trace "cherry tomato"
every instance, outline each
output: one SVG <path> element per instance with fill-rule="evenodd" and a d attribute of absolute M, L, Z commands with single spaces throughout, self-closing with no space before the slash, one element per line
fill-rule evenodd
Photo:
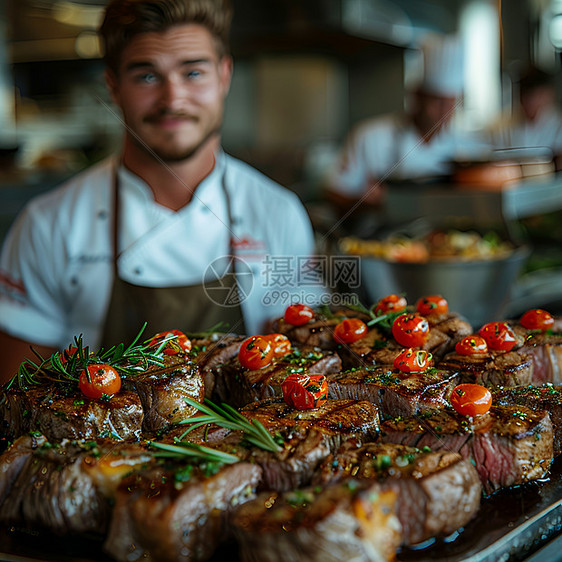
<path fill-rule="evenodd" d="M 520 320 L 521 325 L 528 330 L 535 330 L 546 331 L 550 329 L 554 326 L 554 319 L 551 314 L 544 310 L 540 309 L 532 309 L 523 314 Z"/>
<path fill-rule="evenodd" d="M 238 355 L 239 362 L 244 367 L 251 370 L 256 370 L 264 367 L 270 364 L 273 358 L 273 347 L 271 341 L 260 335 L 255 335 L 246 339 L 241 346 Z"/>
<path fill-rule="evenodd" d="M 182 332 L 173 328 L 173 330 L 157 333 L 151 340 L 149 345 L 157 347 L 161 344 L 163 340 L 168 339 L 162 353 L 169 355 L 176 355 L 180 353 L 186 353 L 190 351 L 192 347 L 192 341 Z"/>
<path fill-rule="evenodd" d="M 273 357 L 276 358 L 282 357 L 292 352 L 292 346 L 290 341 L 288 337 L 283 334 L 276 333 L 262 336 L 265 339 L 269 341 L 272 346 L 273 352 Z"/>
<path fill-rule="evenodd" d="M 69 361 L 74 354 L 78 351 L 77 347 L 73 345 L 70 345 L 70 346 L 62 351 L 59 356 L 60 358 L 61 363 L 65 363 Z"/>
<path fill-rule="evenodd" d="M 407 302 L 405 297 L 394 294 L 391 294 L 379 300 L 377 304 L 374 309 L 375 315 L 380 316 L 388 313 L 395 312 L 399 312 L 405 309 L 407 305 Z"/>
<path fill-rule="evenodd" d="M 416 304 L 416 309 L 418 313 L 425 316 L 430 315 L 440 315 L 447 314 L 449 310 L 448 301 L 440 295 L 429 295 L 431 296 L 426 296 L 419 299 Z"/>
<path fill-rule="evenodd" d="M 455 351 L 460 355 L 465 355 L 484 354 L 488 353 L 488 346 L 485 339 L 483 337 L 476 335 L 470 335 L 457 342 L 455 346 Z"/>
<path fill-rule="evenodd" d="M 405 373 L 415 373 L 422 372 L 433 366 L 433 359 L 432 354 L 426 351 L 413 348 L 407 348 L 400 353 L 394 360 L 394 367 Z"/>
<path fill-rule="evenodd" d="M 414 313 L 408 313 L 398 316 L 394 321 L 392 327 L 392 333 L 397 342 L 406 347 L 420 347 L 427 342 L 429 334 L 429 324 L 426 318 Z"/>
<path fill-rule="evenodd" d="M 453 390 L 450 399 L 451 404 L 458 413 L 464 416 L 472 417 L 484 414 L 488 412 L 492 404 L 492 395 L 489 389 L 480 385 L 467 383 L 458 385 Z"/>
<path fill-rule="evenodd" d="M 92 364 L 82 371 L 79 378 L 79 387 L 83 394 L 89 398 L 94 399 L 100 399 L 104 395 L 111 396 L 119 392 L 121 385 L 121 379 L 116 369 L 110 365 L 104 364 Z"/>
<path fill-rule="evenodd" d="M 501 351 L 510 351 L 516 345 L 516 339 L 515 335 L 509 326 L 504 322 L 490 322 L 481 327 L 478 333 L 486 342 L 490 350 Z"/>
<path fill-rule="evenodd" d="M 282 384 L 282 391 L 285 402 L 290 406 L 297 409 L 311 409 L 319 406 L 324 403 L 328 395 L 328 385 L 326 377 L 320 374 L 312 374 L 294 373 L 285 378 Z"/>
<path fill-rule="evenodd" d="M 314 318 L 314 313 L 313 309 L 306 305 L 297 303 L 288 306 L 285 312 L 284 317 L 285 322 L 297 326 L 303 325 L 307 323 Z"/>
<path fill-rule="evenodd" d="M 347 318 L 336 325 L 334 329 L 334 339 L 340 343 L 352 343 L 359 340 L 365 336 L 368 331 L 368 327 L 362 320 L 355 318 Z"/>

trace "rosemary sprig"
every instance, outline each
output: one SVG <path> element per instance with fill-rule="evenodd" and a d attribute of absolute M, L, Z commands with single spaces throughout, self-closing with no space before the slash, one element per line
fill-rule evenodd
<path fill-rule="evenodd" d="M 366 315 L 372 319 L 367 322 L 368 327 L 369 326 L 379 325 L 377 327 L 389 332 L 391 331 L 392 325 L 395 319 L 406 312 L 406 310 L 386 313 L 378 316 L 375 312 L 376 303 L 369 308 L 358 301 L 357 304 L 351 305 L 347 305 L 347 308 Z"/>
<path fill-rule="evenodd" d="M 272 452 L 279 452 L 282 448 L 277 444 L 272 436 L 263 425 L 256 419 L 249 420 L 240 414 L 237 410 L 226 404 L 218 406 L 206 398 L 204 405 L 187 397 L 183 399 L 191 406 L 201 411 L 204 415 L 197 416 L 180 421 L 179 424 L 191 426 L 181 435 L 180 439 L 182 439 L 190 432 L 197 428 L 211 423 L 227 429 L 238 431 L 242 431 L 245 440 L 262 449 Z"/>
<path fill-rule="evenodd" d="M 200 462 L 216 462 L 226 464 L 233 464 L 240 461 L 238 456 L 200 445 L 184 441 L 176 441 L 176 444 L 169 444 L 157 442 L 151 442 L 150 446 L 160 450 L 154 456 L 161 458 L 175 458 L 175 459 L 187 457 L 191 458 Z"/>
<path fill-rule="evenodd" d="M 366 325 L 371 326 L 378 324 L 378 327 L 388 332 L 390 332 L 392 328 L 392 324 L 397 317 L 402 315 L 407 311 L 405 310 L 394 312 L 390 312 L 382 315 L 376 316 L 373 311 L 371 314 L 372 321 L 371 319 Z"/>
<path fill-rule="evenodd" d="M 21 390 L 47 382 L 53 382 L 68 388 L 76 387 L 81 373 L 90 364 L 108 364 L 114 367 L 122 378 L 130 377 L 144 371 L 151 365 L 164 366 L 165 364 L 160 354 L 162 348 L 168 340 L 163 341 L 157 349 L 148 345 L 149 341 L 139 344 L 139 340 L 146 327 L 146 322 L 129 346 L 121 344 L 112 347 L 107 350 L 101 349 L 96 353 L 90 352 L 89 346 L 84 346 L 82 335 L 74 338 L 74 350 L 61 353 L 57 352 L 46 359 L 33 350 L 37 358 L 37 362 L 27 358 L 20 366 L 17 373 L 6 386 L 6 391 L 15 383 Z"/>

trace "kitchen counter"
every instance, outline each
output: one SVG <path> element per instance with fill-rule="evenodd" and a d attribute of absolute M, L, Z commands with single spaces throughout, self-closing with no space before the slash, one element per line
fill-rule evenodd
<path fill-rule="evenodd" d="M 388 190 L 385 211 L 390 224 L 399 224 L 422 217 L 429 219 L 448 217 L 472 219 L 481 226 L 493 225 L 499 222 L 509 223 L 518 219 L 562 209 L 562 173 L 538 176 L 507 183 L 499 188 L 474 187 L 443 182 L 431 183 L 393 183 Z"/>

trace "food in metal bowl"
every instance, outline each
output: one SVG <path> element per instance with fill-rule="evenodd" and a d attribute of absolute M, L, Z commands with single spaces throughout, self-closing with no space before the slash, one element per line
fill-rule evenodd
<path fill-rule="evenodd" d="M 434 229 L 422 237 L 412 237 L 400 234 L 392 235 L 383 240 L 366 240 L 350 237 L 340 240 L 340 246 L 346 254 L 378 258 L 394 262 L 415 263 L 424 263 L 436 260 L 451 260 L 460 261 L 497 259 L 505 257 L 514 251 L 514 246 L 511 242 L 504 240 L 494 231 L 490 231 L 483 234 L 473 231 Z"/>
<path fill-rule="evenodd" d="M 493 232 L 480 234 L 475 231 L 467 231 L 434 229 L 422 236 L 414 237 L 394 235 L 380 241 L 374 240 L 368 241 L 352 238 L 340 240 L 340 248 L 343 254 L 360 256 L 362 289 L 370 300 L 375 301 L 388 294 L 395 293 L 404 293 L 410 302 L 428 294 L 439 294 L 447 299 L 452 309 L 458 312 L 472 324 L 478 326 L 501 314 L 508 302 L 513 285 L 529 255 L 529 249 L 525 246 L 518 246 Z"/>

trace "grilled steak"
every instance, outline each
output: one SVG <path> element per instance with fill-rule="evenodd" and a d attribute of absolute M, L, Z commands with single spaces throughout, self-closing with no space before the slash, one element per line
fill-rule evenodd
<path fill-rule="evenodd" d="M 519 352 L 529 354 L 533 362 L 533 378 L 532 382 L 536 384 L 548 383 L 557 384 L 562 384 L 562 333 L 535 333 L 524 328 L 518 324 L 512 322 L 511 326 L 518 337 L 525 342 L 518 349 Z"/>
<path fill-rule="evenodd" d="M 195 362 L 200 369 L 204 379 L 205 397 L 211 400 L 215 384 L 215 370 L 221 366 L 228 363 L 237 356 L 241 345 L 246 337 L 229 334 L 214 334 L 207 338 L 192 339 L 193 348 L 192 353 Z"/>
<path fill-rule="evenodd" d="M 562 451 L 562 387 L 547 383 L 543 385 L 530 385 L 496 390 L 493 394 L 493 400 L 495 404 L 502 405 L 521 405 L 526 406 L 534 410 L 543 410 L 548 412 L 550 416 L 553 428 L 554 443 L 553 448 L 554 455 L 559 455 Z"/>
<path fill-rule="evenodd" d="M 344 317 L 332 316 L 328 318 L 321 316 L 301 326 L 295 326 L 286 322 L 281 318 L 275 321 L 272 328 L 272 332 L 279 333 L 286 335 L 292 343 L 298 346 L 302 346 L 315 347 L 326 350 L 334 349 L 335 343 L 333 336 L 333 329 Z"/>
<path fill-rule="evenodd" d="M 19 524 L 29 528 L 47 529 L 51 532 L 61 535 L 84 533 L 102 535 L 106 531 L 111 509 L 111 497 L 118 479 L 134 467 L 145 463 L 150 457 L 140 446 L 120 444 L 118 449 L 112 441 L 76 441 L 50 442 L 40 433 L 34 433 L 19 438 L 0 458 L 0 523 Z"/>
<path fill-rule="evenodd" d="M 372 401 L 379 409 L 383 418 L 399 416 L 410 416 L 417 413 L 446 406 L 451 392 L 458 382 L 458 374 L 453 371 L 432 368 L 422 373 L 404 373 L 390 366 L 377 366 L 366 369 L 353 369 L 334 374 L 328 375 L 330 397 Z"/>
<path fill-rule="evenodd" d="M 201 402 L 204 397 L 204 385 L 203 378 L 198 367 L 193 362 L 188 362 L 158 369 L 150 369 L 145 373 L 134 376 L 123 381 L 124 388 L 132 389 L 139 395 L 144 412 L 144 418 L 142 426 L 143 431 L 154 431 L 193 415 L 196 410 L 185 402 L 185 397 Z"/>
<path fill-rule="evenodd" d="M 279 491 L 284 491 L 308 484 L 316 468 L 329 453 L 335 451 L 346 439 L 354 438 L 361 442 L 374 440 L 378 434 L 379 420 L 378 410 L 372 403 L 349 400 L 328 400 L 318 408 L 307 410 L 297 410 L 287 405 L 282 399 L 267 399 L 259 402 L 251 403 L 239 412 L 249 419 L 257 419 L 273 435 L 278 434 L 284 441 L 283 449 L 278 453 L 271 453 L 254 449 L 252 453 L 253 462 L 257 462 L 264 470 L 264 481 L 262 487 Z"/>
<path fill-rule="evenodd" d="M 466 524 L 474 517 L 479 508 L 482 489 L 478 474 L 472 464 L 457 453 L 422 451 L 416 448 L 393 444 L 371 443 L 360 446 L 350 440 L 345 443 L 336 454 L 329 455 L 315 475 L 312 485 L 325 485 L 351 478 L 376 480 L 383 490 L 392 489 L 398 495 L 397 514 L 402 526 L 402 540 L 404 544 L 413 545 L 437 536 L 447 536 Z"/>
<path fill-rule="evenodd" d="M 444 450 L 458 452 L 475 464 L 483 487 L 487 494 L 502 488 L 519 484 L 547 476 L 553 456 L 553 431 L 549 413 L 542 411 L 534 411 L 524 406 L 493 406 L 487 414 L 475 417 L 471 423 L 470 419 L 459 415 L 453 410 L 444 409 L 415 418 L 387 420 L 381 424 L 380 438 L 382 442 L 402 444 L 422 448 L 426 446 L 433 450 Z"/>
<path fill-rule="evenodd" d="M 521 352 L 511 351 L 509 352 L 492 352 L 484 354 L 462 355 L 455 352 L 448 353 L 439 363 L 439 368 L 448 369 L 460 373 L 460 383 L 476 383 L 490 388 L 501 387 L 510 387 L 531 384 L 533 377 L 533 362 L 531 356 Z"/>
<path fill-rule="evenodd" d="M 216 473 L 197 466 L 178 466 L 175 470 L 158 465 L 125 478 L 118 487 L 110 528 L 103 548 L 118 561 L 140 560 L 166 562 L 209 560 L 221 540 L 225 538 L 227 513 L 232 507 L 254 497 L 254 490 L 261 477 L 261 469 L 255 464 L 240 462 L 224 466 Z"/>
<path fill-rule="evenodd" d="M 122 390 L 110 399 L 105 401 L 87 399 L 79 390 L 62 389 L 54 385 L 43 384 L 30 387 L 24 391 L 13 387 L 6 391 L 0 400 L 1 432 L 3 437 L 12 440 L 32 430 L 36 430 L 44 434 L 49 440 L 76 439 L 92 439 L 100 437 L 112 437 L 118 439 L 139 438 L 144 416 L 140 398 L 132 391 Z"/>
<path fill-rule="evenodd" d="M 351 480 L 319 490 L 314 488 L 296 490 L 280 494 L 276 492 L 260 494 L 256 499 L 246 503 L 237 510 L 232 521 L 235 535 L 239 541 L 241 558 L 245 562 L 293 562 L 299 560 L 315 562 L 343 561 L 374 562 L 394 560 L 400 541 L 400 525 L 395 514 L 396 495 L 391 491 L 382 491 L 376 482 Z"/>
<path fill-rule="evenodd" d="M 227 364 L 214 370 L 215 380 L 215 387 L 213 395 L 213 400 L 227 403 L 234 407 L 240 408 L 253 401 L 282 396 L 281 385 L 288 375 L 295 372 L 308 372 L 318 374 L 326 374 L 338 372 L 341 368 L 341 361 L 339 356 L 329 351 L 324 351 L 318 348 L 300 347 L 293 349 L 293 352 L 258 370 L 248 370 L 241 365 L 237 357 L 233 359 Z"/>

